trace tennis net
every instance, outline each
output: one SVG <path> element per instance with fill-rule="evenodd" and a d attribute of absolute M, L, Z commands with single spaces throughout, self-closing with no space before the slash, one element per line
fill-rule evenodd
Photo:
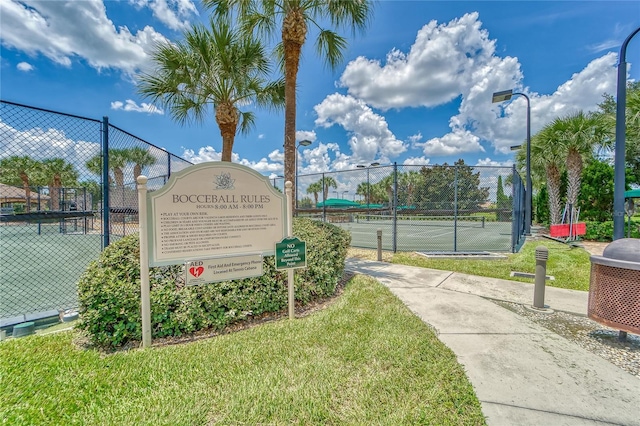
<path fill-rule="evenodd" d="M 398 226 L 423 226 L 446 227 L 454 227 L 485 228 L 485 216 L 438 216 L 416 215 L 397 215 L 396 218 Z M 355 219 L 356 223 L 377 225 L 392 224 L 394 219 L 393 215 L 380 215 L 358 214 Z"/>

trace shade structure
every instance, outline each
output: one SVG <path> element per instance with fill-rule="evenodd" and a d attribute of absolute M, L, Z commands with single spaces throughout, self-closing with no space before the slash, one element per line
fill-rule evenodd
<path fill-rule="evenodd" d="M 357 207 L 363 206 L 361 204 L 345 199 L 330 198 L 322 202 L 316 203 L 316 207 L 340 208 Z"/>
<path fill-rule="evenodd" d="M 624 195 L 625 197 L 625 199 L 630 198 L 640 198 L 640 189 L 632 189 L 634 190 L 625 191 Z"/>

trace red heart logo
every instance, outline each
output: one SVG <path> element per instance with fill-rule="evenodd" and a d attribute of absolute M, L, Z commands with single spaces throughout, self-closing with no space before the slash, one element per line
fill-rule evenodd
<path fill-rule="evenodd" d="M 191 267 L 189 270 L 190 273 L 196 278 L 200 276 L 204 271 L 204 267 L 200 266 L 198 267 Z"/>

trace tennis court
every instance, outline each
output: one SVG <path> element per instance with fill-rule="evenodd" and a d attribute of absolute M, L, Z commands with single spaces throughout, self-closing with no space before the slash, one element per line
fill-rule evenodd
<path fill-rule="evenodd" d="M 488 221 L 484 216 L 407 216 L 397 215 L 396 220 L 396 246 L 398 251 L 414 251 L 477 252 L 481 251 L 512 252 L 512 222 L 506 222 Z M 394 218 L 390 215 L 353 215 L 349 222 L 333 223 L 351 232 L 353 247 L 377 248 L 377 229 L 382 230 L 382 245 L 384 250 L 393 250 L 393 240 Z"/>
<path fill-rule="evenodd" d="M 42 224 L 8 224 L 0 226 L 0 318 L 6 318 L 18 315 L 77 307 L 77 280 L 90 262 L 98 257 L 101 251 L 101 237 L 100 233 L 86 234 L 74 232 L 73 223 L 61 227 L 59 222 Z"/>

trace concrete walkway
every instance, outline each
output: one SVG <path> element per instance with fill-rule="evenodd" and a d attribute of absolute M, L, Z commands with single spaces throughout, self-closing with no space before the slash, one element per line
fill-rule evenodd
<path fill-rule="evenodd" d="M 530 306 L 533 300 L 533 284 L 474 276 L 450 272 L 348 258 L 346 269 L 373 277 L 386 286 L 424 321 L 434 327 L 441 341 L 455 353 L 473 386 L 489 425 L 640 425 L 640 380 L 598 356 L 591 353 L 560 336 L 488 300 L 493 299 L 520 303 Z M 587 315 L 587 292 L 546 287 L 545 304 L 555 310 Z"/>

